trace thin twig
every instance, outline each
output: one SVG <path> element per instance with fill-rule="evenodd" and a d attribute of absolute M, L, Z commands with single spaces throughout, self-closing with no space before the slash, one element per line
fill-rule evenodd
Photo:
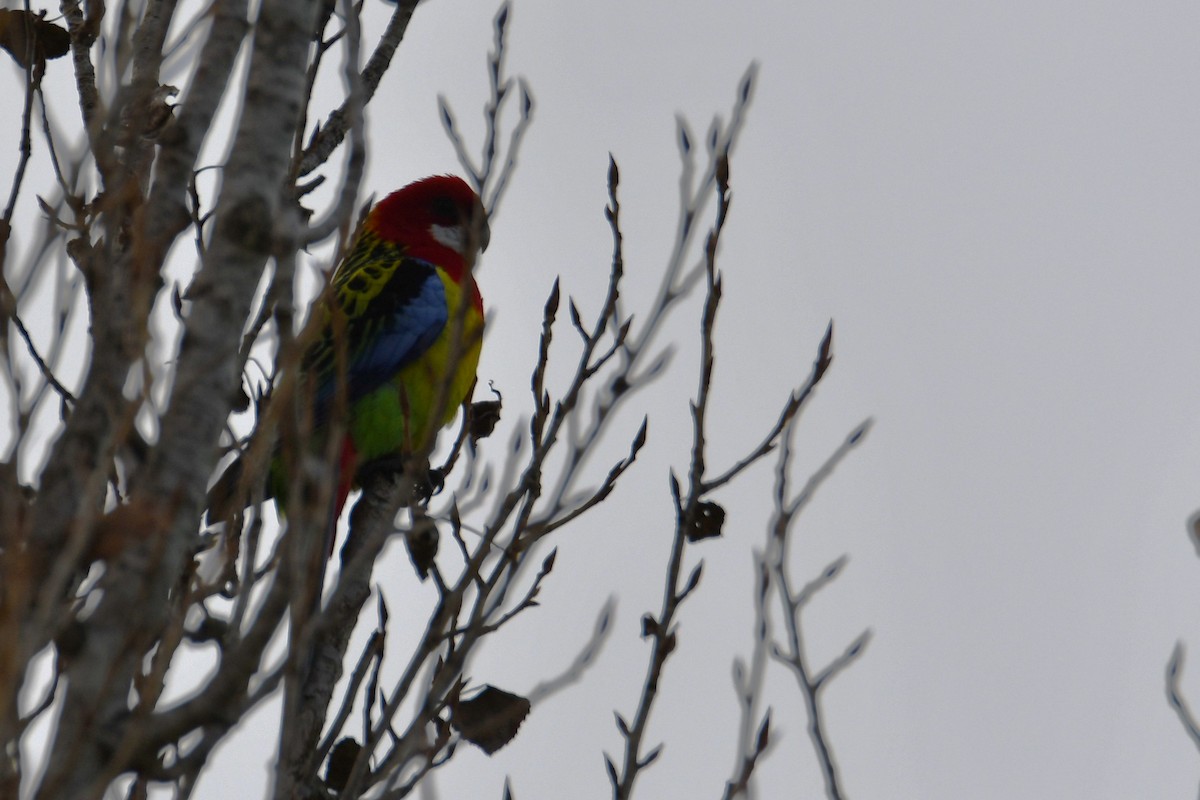
<path fill-rule="evenodd" d="M 29 7 L 29 0 L 25 0 L 25 9 L 21 19 L 25 29 L 23 35 L 27 50 L 23 55 L 25 70 L 25 88 L 22 107 L 18 162 L 14 173 L 9 196 L 2 218 L 3 224 L 0 229 L 6 241 L 27 166 L 32 154 L 31 121 L 33 99 L 37 82 L 34 75 L 34 71 L 37 61 L 35 54 L 37 39 L 33 29 L 33 14 Z M 0 266 L 4 259 L 0 256 Z"/>
<path fill-rule="evenodd" d="M 751 800 L 755 797 L 752 780 L 759 758 L 766 752 L 767 745 L 763 740 L 768 734 L 755 735 L 755 729 L 761 732 L 769 730 L 769 711 L 760 720 L 759 712 L 765 681 L 771 632 L 768 599 L 771 586 L 771 573 L 760 551 L 754 553 L 755 572 L 753 645 L 748 668 L 741 658 L 735 659 L 733 670 L 733 682 L 739 705 L 739 721 L 735 763 L 732 775 L 726 786 L 725 800 L 743 796 Z"/>
<path fill-rule="evenodd" d="M 19 334 L 25 343 L 29 353 L 45 379 L 63 399 L 69 403 L 74 403 L 76 397 L 59 382 L 37 350 L 27 329 L 18 314 L 13 313 L 10 318 L 15 325 Z"/>
<path fill-rule="evenodd" d="M 490 219 L 494 222 L 498 215 L 500 203 L 516 165 L 523 138 L 532 122 L 534 106 L 532 93 L 526 81 L 518 76 L 515 81 L 520 90 L 520 104 L 518 120 L 513 128 L 507 148 L 502 147 L 499 120 L 503 108 L 514 86 L 514 79 L 505 76 L 506 39 L 512 11 L 510 2 L 502 3 L 493 20 L 494 33 L 493 48 L 488 54 L 489 98 L 484 107 L 485 130 L 480 163 L 476 164 L 460 134 L 448 99 L 440 94 L 438 98 L 439 110 L 444 129 L 455 151 L 457 158 L 483 201 Z M 496 172 L 497 154 L 504 150 L 503 167 Z"/>
<path fill-rule="evenodd" d="M 838 658 L 814 675 L 806 657 L 799 613 L 812 595 L 839 574 L 847 559 L 843 557 L 834 562 L 799 592 L 793 591 L 788 569 L 788 546 L 793 523 L 816 489 L 862 439 L 869 427 L 869 421 L 860 425 L 809 479 L 801 491 L 794 497 L 789 497 L 789 483 L 792 464 L 791 441 L 797 423 L 794 416 L 787 425 L 780 443 L 774 494 L 775 512 L 769 531 L 765 561 L 774 579 L 774 588 L 782 607 L 783 623 L 787 638 L 787 650 L 775 645 L 772 655 L 793 671 L 805 703 L 809 732 L 825 783 L 827 798 L 839 800 L 845 796 L 820 707 L 820 693 L 830 679 L 860 656 L 870 639 L 869 629 L 858 636 Z"/>
<path fill-rule="evenodd" d="M 395 10 L 382 37 L 361 73 L 363 96 L 362 102 L 367 103 L 371 100 L 396 51 L 406 32 L 410 20 L 417 5 L 417 0 L 398 0 Z M 339 108 L 332 112 L 323 124 L 315 131 L 303 153 L 297 172 L 298 177 L 305 176 L 324 163 L 344 138 L 350 127 L 351 105 L 359 101 L 348 97 Z"/>
<path fill-rule="evenodd" d="M 605 763 L 615 800 L 625 800 L 632 796 L 634 784 L 641 771 L 653 763 L 661 751 L 661 744 L 642 756 L 642 745 L 665 665 L 676 646 L 676 616 L 683 602 L 699 583 L 702 563 L 693 570 L 685 583 L 680 583 L 685 550 L 702 497 L 706 458 L 706 414 L 713 373 L 715 321 L 721 295 L 721 283 L 716 264 L 716 254 L 731 200 L 728 182 L 728 157 L 724 154 L 717 162 L 715 171 L 718 193 L 718 208 L 715 221 L 708 235 L 705 250 L 706 291 L 700 327 L 701 350 L 699 379 L 695 398 L 691 403 L 693 437 L 688 471 L 689 475 L 687 494 L 683 495 L 677 478 L 671 473 L 671 492 L 676 514 L 676 522 L 667 568 L 662 605 L 657 617 L 646 613 L 642 623 L 643 636 L 651 640 L 651 652 L 648 668 L 632 722 L 628 722 L 618 713 L 616 717 L 618 730 L 625 742 L 620 770 L 606 754 Z"/>
<path fill-rule="evenodd" d="M 1173 649 L 1166 668 L 1166 690 L 1169 702 L 1174 709 L 1190 739 L 1196 747 L 1200 750 L 1200 727 L 1180 689 L 1179 683 L 1184 663 L 1184 645 L 1178 641 Z"/>

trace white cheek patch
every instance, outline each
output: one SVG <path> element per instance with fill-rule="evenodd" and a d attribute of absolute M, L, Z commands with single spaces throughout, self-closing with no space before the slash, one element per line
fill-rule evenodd
<path fill-rule="evenodd" d="M 467 239 L 466 231 L 463 226 L 445 226 L 434 224 L 429 229 L 433 238 L 441 244 L 457 252 L 466 257 Z"/>

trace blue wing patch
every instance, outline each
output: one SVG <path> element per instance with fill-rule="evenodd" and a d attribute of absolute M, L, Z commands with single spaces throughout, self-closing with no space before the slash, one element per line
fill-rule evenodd
<path fill-rule="evenodd" d="M 401 256 L 388 260 L 372 258 L 377 252 L 351 256 L 335 276 L 335 298 L 344 315 L 346 401 L 350 405 L 386 383 L 400 370 L 421 356 L 439 336 L 449 318 L 444 287 L 435 267 L 426 261 Z M 305 355 L 301 369 L 313 383 L 314 421 L 319 424 L 327 419 L 336 395 L 338 376 L 334 326 L 328 322 L 322 334 Z"/>

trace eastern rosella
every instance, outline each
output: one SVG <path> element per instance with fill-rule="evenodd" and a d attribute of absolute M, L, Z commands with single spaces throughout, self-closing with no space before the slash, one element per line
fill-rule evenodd
<path fill-rule="evenodd" d="M 436 176 L 417 181 L 385 197 L 371 209 L 349 252 L 333 276 L 329 305 L 314 312 L 324 315 L 322 327 L 301 360 L 299 390 L 312 404 L 314 431 L 323 431 L 334 413 L 340 413 L 345 433 L 337 475 L 335 514 L 339 514 L 354 484 L 357 467 L 382 457 L 409 454 L 452 420 L 474 384 L 483 328 L 483 301 L 469 272 L 479 251 L 487 247 L 489 235 L 486 213 L 478 196 L 463 180 L 453 176 Z M 268 492 L 279 497 L 286 488 L 286 468 L 277 452 L 270 469 Z M 240 476 L 240 466 L 218 480 L 227 495 Z M 210 494 L 210 520 L 230 507 Z"/>

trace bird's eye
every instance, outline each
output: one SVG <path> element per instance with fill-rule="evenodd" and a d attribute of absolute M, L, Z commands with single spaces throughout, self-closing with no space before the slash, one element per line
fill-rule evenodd
<path fill-rule="evenodd" d="M 459 220 L 458 207 L 451 198 L 442 196 L 434 199 L 431 209 L 436 220 L 441 224 L 456 224 Z"/>

